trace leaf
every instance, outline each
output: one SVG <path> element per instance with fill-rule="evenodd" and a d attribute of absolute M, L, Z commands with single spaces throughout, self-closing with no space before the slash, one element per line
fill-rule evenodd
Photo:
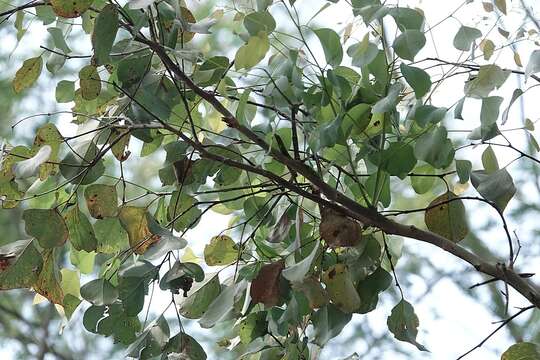
<path fill-rule="evenodd" d="M 235 56 L 235 70 L 245 69 L 249 69 L 253 67 L 263 60 L 270 47 L 268 35 L 262 32 L 255 36 L 251 36 L 248 40 L 247 44 L 240 47 Z"/>
<path fill-rule="evenodd" d="M 53 39 L 54 44 L 56 48 L 60 49 L 64 54 L 67 54 L 71 52 L 71 50 L 67 44 L 65 40 L 65 36 L 60 28 L 54 27 L 50 27 L 46 29 L 50 34 Z"/>
<path fill-rule="evenodd" d="M 424 25 L 425 21 L 424 15 L 419 11 L 415 9 L 411 8 L 403 7 L 394 7 L 389 10 L 389 14 L 393 17 L 398 27 L 401 31 L 410 30 L 423 30 Z"/>
<path fill-rule="evenodd" d="M 390 111 L 394 110 L 399 102 L 399 97 L 404 88 L 403 84 L 399 82 L 395 82 L 395 83 L 391 85 L 386 96 L 380 100 L 373 106 L 372 111 L 373 114 L 390 112 Z"/>
<path fill-rule="evenodd" d="M 96 61 L 98 65 L 103 65 L 111 63 L 110 54 L 119 26 L 119 18 L 116 6 L 111 4 L 108 4 L 101 9 L 95 21 L 94 30 L 92 36 L 92 44 Z"/>
<path fill-rule="evenodd" d="M 392 46 L 397 55 L 403 59 L 413 61 L 415 57 L 421 49 L 425 46 L 426 40 L 425 35 L 421 31 L 417 30 L 405 30 L 395 39 Z"/>
<path fill-rule="evenodd" d="M 129 316 L 135 316 L 143 309 L 145 296 L 148 291 L 148 286 L 150 282 L 158 278 L 159 269 L 149 262 L 147 261 L 136 261 L 136 262 L 120 270 L 118 276 L 118 285 L 119 297 L 122 301 L 122 306 L 125 312 Z"/>
<path fill-rule="evenodd" d="M 540 346 L 536 344 L 529 342 L 521 342 L 514 344 L 507 349 L 501 356 L 501 360 L 536 360 L 540 358 Z"/>
<path fill-rule="evenodd" d="M 339 335 L 345 326 L 350 322 L 352 315 L 340 311 L 337 307 L 332 304 L 330 304 L 320 309 L 312 315 L 312 322 L 315 330 L 314 343 L 322 347 L 331 339 Z"/>
<path fill-rule="evenodd" d="M 482 154 L 482 163 L 487 173 L 491 173 L 496 171 L 499 170 L 499 165 L 495 154 L 492 147 L 488 146 L 484 151 Z"/>
<path fill-rule="evenodd" d="M 153 4 L 156 0 L 132 0 L 130 1 L 129 2 L 129 8 L 134 10 L 143 9 Z"/>
<path fill-rule="evenodd" d="M 59 16 L 66 18 L 74 18 L 79 16 L 89 9 L 92 4 L 95 0 L 51 0 L 50 3 L 52 7 L 54 12 Z"/>
<path fill-rule="evenodd" d="M 282 272 L 282 276 L 288 280 L 293 283 L 297 282 L 301 282 L 306 276 L 310 270 L 312 263 L 316 256 L 319 248 L 319 242 L 317 242 L 312 251 L 309 255 L 300 261 L 290 266 L 287 266 Z"/>
<path fill-rule="evenodd" d="M 168 324 L 166 320 L 163 316 L 159 316 L 156 320 L 149 324 L 147 328 L 137 337 L 136 341 L 131 344 L 126 351 L 127 356 L 143 360 L 152 358 L 161 354 L 161 349 L 168 343 L 170 332 Z"/>
<path fill-rule="evenodd" d="M 482 32 L 478 29 L 462 25 L 454 37 L 453 44 L 456 49 L 464 51 L 470 51 L 471 47 L 474 43 L 476 39 L 480 38 L 482 36 Z"/>
<path fill-rule="evenodd" d="M 14 89 L 15 93 L 19 93 L 23 90 L 31 86 L 36 82 L 40 75 L 42 70 L 43 64 L 42 56 L 26 59 L 20 69 L 16 71 L 15 77 L 12 84 Z"/>
<path fill-rule="evenodd" d="M 94 225 L 94 229 L 97 241 L 97 252 L 100 253 L 111 254 L 129 248 L 129 236 L 122 226 L 118 218 L 108 218 L 96 221 Z"/>
<path fill-rule="evenodd" d="M 96 306 L 108 305 L 112 304 L 117 300 L 118 296 L 118 291 L 108 280 L 104 279 L 96 279 L 87 283 L 81 287 L 80 291 L 82 298 L 83 298 L 92 304 Z"/>
<path fill-rule="evenodd" d="M 71 152 L 62 159 L 60 166 L 60 172 L 64 178 L 70 182 L 70 183 L 83 185 L 90 184 L 94 182 L 103 175 L 105 168 L 102 159 L 92 166 L 87 168 L 86 165 L 94 160 L 100 151 L 92 141 L 84 151 L 80 152 L 78 156 Z M 84 154 L 82 160 L 80 154 Z"/>
<path fill-rule="evenodd" d="M 491 97 L 486 97 L 482 99 L 482 103 L 480 117 L 481 122 L 482 126 L 490 125 L 496 123 L 499 116 L 500 106 L 503 102 L 503 98 L 498 96 L 489 96 Z"/>
<path fill-rule="evenodd" d="M 68 230 L 64 220 L 60 214 L 54 209 L 28 209 L 23 212 L 23 219 L 25 222 L 25 229 L 26 233 L 36 238 L 42 247 L 48 249 L 60 246 L 64 244 L 68 237 Z"/>
<path fill-rule="evenodd" d="M 61 277 L 57 262 L 56 262 L 54 249 L 45 249 L 42 254 L 43 260 L 43 265 L 36 281 L 33 285 L 34 290 L 41 295 L 49 300 L 50 302 L 61 305 L 63 304 L 64 294 L 60 284 Z"/>
<path fill-rule="evenodd" d="M 512 178 L 505 168 L 504 168 L 491 173 L 484 171 L 473 171 L 471 174 L 471 182 L 478 192 L 486 199 L 494 203 L 498 209 L 502 212 L 505 208 L 516 192 L 516 189 Z"/>
<path fill-rule="evenodd" d="M 506 0 L 494 0 L 494 3 L 497 8 L 504 14 L 505 14 L 506 16 L 507 12 Z"/>
<path fill-rule="evenodd" d="M 206 312 L 211 303 L 218 297 L 221 292 L 221 286 L 219 281 L 219 277 L 216 275 L 214 276 L 208 277 L 208 281 L 196 285 L 190 290 L 191 294 L 186 298 L 182 297 L 178 307 L 179 313 L 184 317 L 191 319 L 197 319 L 202 317 Z"/>
<path fill-rule="evenodd" d="M 83 250 L 87 252 L 91 252 L 97 250 L 97 240 L 95 236 L 93 227 L 86 216 L 80 210 L 77 204 L 65 213 L 64 218 L 68 231 L 70 244 L 77 250 Z"/>
<path fill-rule="evenodd" d="M 9 243 L 0 247 L 0 290 L 6 290 L 20 288 L 30 288 L 36 281 L 43 265 L 43 261 L 41 256 L 37 250 L 32 239 L 28 240 L 21 240 Z"/>
<path fill-rule="evenodd" d="M 118 201 L 116 187 L 102 184 L 93 184 L 86 187 L 84 194 L 87 206 L 91 216 L 96 219 L 102 219 L 108 217 L 115 217 L 118 212 Z"/>
<path fill-rule="evenodd" d="M 510 72 L 502 69 L 496 65 L 485 65 L 480 67 L 477 76 L 471 80 L 466 82 L 465 87 L 465 95 L 469 97 L 478 98 L 483 98 L 489 96 L 490 92 L 501 87 L 509 76 Z"/>
<path fill-rule="evenodd" d="M 56 87 L 55 98 L 58 103 L 65 103 L 70 102 L 74 100 L 75 93 L 75 89 L 74 87 L 75 83 L 72 81 L 63 80 L 58 83 Z"/>
<path fill-rule="evenodd" d="M 419 321 L 411 304 L 404 300 L 401 300 L 392 310 L 390 315 L 387 320 L 387 324 L 389 329 L 394 335 L 397 340 L 408 342 L 416 346 L 421 351 L 428 351 L 425 347 L 417 342 L 416 339 L 418 331 Z"/>
<path fill-rule="evenodd" d="M 430 105 L 421 105 L 415 109 L 413 116 L 415 120 L 421 127 L 425 127 L 431 124 L 436 124 L 442 121 L 445 117 L 449 109 L 442 107 L 437 107 Z"/>
<path fill-rule="evenodd" d="M 210 244 L 205 245 L 204 252 L 204 258 L 207 265 L 212 266 L 221 266 L 228 265 L 235 262 L 238 258 L 239 254 L 238 246 L 229 236 L 225 235 L 219 235 L 211 238 Z"/>
<path fill-rule="evenodd" d="M 532 75 L 536 73 L 540 72 L 540 50 L 534 50 L 531 54 L 525 70 L 525 78 L 527 79 Z"/>
<path fill-rule="evenodd" d="M 119 210 L 118 217 L 122 226 L 128 234 L 129 242 L 131 249 L 138 254 L 142 254 L 153 244 L 160 240 L 160 236 L 152 233 L 149 228 L 149 224 L 147 216 L 151 216 L 148 213 L 146 208 L 130 206 L 122 206 Z"/>
<path fill-rule="evenodd" d="M 377 56 L 379 52 L 378 46 L 369 41 L 369 34 L 366 34 L 361 42 L 351 45 L 347 50 L 347 54 L 352 58 L 351 62 L 353 66 L 361 67 L 369 64 L 374 61 Z"/>
<path fill-rule="evenodd" d="M 422 160 L 428 163 L 437 169 L 447 168 L 453 160 L 455 151 L 451 141 L 447 136 L 447 130 L 443 127 L 438 127 L 432 131 L 424 134 L 417 141 L 414 152 L 418 160 Z"/>
<path fill-rule="evenodd" d="M 456 171 L 458 175 L 460 182 L 460 183 L 464 184 L 468 182 L 470 177 L 470 175 L 472 168 L 472 164 L 470 161 L 466 160 L 456 160 Z"/>
<path fill-rule="evenodd" d="M 508 119 L 510 108 L 511 110 L 511 107 L 518 98 L 522 95 L 523 95 L 523 91 L 521 89 L 517 88 L 518 89 L 515 89 L 512 95 L 512 97 L 509 104 L 507 108 L 503 111 L 501 124 L 504 125 L 505 125 Z"/>
<path fill-rule="evenodd" d="M 28 159 L 19 162 L 14 165 L 13 170 L 15 177 L 19 179 L 23 179 L 31 177 L 38 175 L 41 165 L 47 162 L 51 156 L 52 150 L 51 146 L 47 145 L 43 145 L 38 151 L 35 155 Z"/>
<path fill-rule="evenodd" d="M 334 67 L 338 66 L 341 62 L 343 57 L 343 50 L 341 44 L 339 35 L 333 30 L 328 28 L 322 28 L 320 29 L 314 30 L 315 35 L 317 36 L 320 42 L 324 52 L 326 60 L 328 64 Z"/>
<path fill-rule="evenodd" d="M 415 93 L 417 99 L 420 99 L 430 91 L 432 84 L 429 74 L 422 69 L 415 67 L 409 66 L 403 63 L 400 66 L 400 70 L 408 84 L 412 87 Z"/>
<path fill-rule="evenodd" d="M 250 293 L 253 303 L 262 303 L 269 308 L 282 303 L 280 287 L 280 280 L 282 271 L 284 268 L 284 262 L 282 261 L 272 263 L 268 264 L 262 266 L 258 274 L 251 284 Z"/>
<path fill-rule="evenodd" d="M 306 278 L 300 282 L 296 282 L 292 283 L 292 287 L 295 291 L 302 292 L 308 300 L 310 309 L 316 309 L 321 308 L 329 303 L 328 294 L 316 277 L 312 276 Z"/>
<path fill-rule="evenodd" d="M 456 243 L 464 239 L 469 231 L 467 223 L 467 217 L 464 205 L 462 200 L 456 198 L 458 196 L 451 192 L 447 192 L 433 200 L 429 205 L 425 213 L 425 222 L 429 230 Z"/>
<path fill-rule="evenodd" d="M 253 12 L 245 16 L 243 22 L 244 26 L 248 32 L 252 36 L 257 36 L 260 32 L 264 32 L 265 34 L 269 34 L 276 29 L 276 23 L 274 19 L 271 14 L 267 11 L 256 11 L 258 12 Z"/>
<path fill-rule="evenodd" d="M 481 41 L 480 45 L 480 49 L 482 50 L 484 56 L 484 60 L 488 60 L 491 58 L 493 54 L 495 49 L 495 44 L 490 40 L 489 39 Z"/>
<path fill-rule="evenodd" d="M 84 326 L 88 331 L 106 336 L 113 336 L 115 342 L 119 342 L 125 345 L 132 344 L 137 338 L 136 334 L 141 330 L 141 325 L 137 317 L 129 317 L 123 312 L 120 304 L 114 304 L 109 306 L 90 306 L 86 311 L 84 315 L 83 322 Z"/>
<path fill-rule="evenodd" d="M 414 169 L 413 173 L 416 175 L 410 177 L 411 184 L 414 190 L 418 194 L 424 194 L 431 190 L 435 182 L 436 178 L 435 176 L 429 176 L 435 174 L 435 171 L 433 167 L 429 165 L 423 165 Z M 428 176 L 421 176 L 426 175 Z"/>
<path fill-rule="evenodd" d="M 101 91 L 101 80 L 98 72 L 96 67 L 92 65 L 87 65 L 79 71 L 80 86 L 81 94 L 82 98 L 86 100 L 92 100 L 96 99 L 99 95 Z"/>
<path fill-rule="evenodd" d="M 362 240 L 362 230 L 360 224 L 353 220 L 329 208 L 321 208 L 321 221 L 319 227 L 319 232 L 322 239 L 332 248 L 339 247 L 352 247 L 357 245 Z"/>
<path fill-rule="evenodd" d="M 202 328 L 211 328 L 228 316 L 233 309 L 234 304 L 237 299 L 243 292 L 246 288 L 246 283 L 244 280 L 229 286 L 222 290 L 220 294 L 213 300 L 204 314 L 200 319 L 199 323 Z"/>
<path fill-rule="evenodd" d="M 190 278 L 198 282 L 202 282 L 205 278 L 204 271 L 198 264 L 194 263 L 183 263 L 177 260 L 173 265 L 163 276 L 160 281 L 159 285 L 162 290 L 173 290 L 176 294 L 180 288 L 185 290 L 184 295 L 191 289 L 184 289 L 185 280 L 185 278 Z M 191 281 L 188 288 L 191 288 Z"/>
<path fill-rule="evenodd" d="M 323 275 L 323 281 L 332 303 L 336 305 L 340 310 L 346 313 L 350 313 L 353 312 L 359 308 L 361 304 L 361 300 L 357 292 L 351 277 L 347 266 L 343 264 L 339 263 L 332 266 L 325 271 Z"/>
<path fill-rule="evenodd" d="M 201 214 L 201 210 L 196 206 L 197 200 L 184 192 L 174 191 L 171 197 L 167 212 L 169 221 L 171 221 L 175 230 L 181 232 L 196 225 L 200 219 Z"/>
<path fill-rule="evenodd" d="M 375 309 L 379 300 L 379 294 L 389 288 L 392 283 L 392 276 L 382 268 L 378 267 L 374 272 L 359 282 L 356 288 L 360 298 L 362 300 L 360 307 L 356 312 L 363 314 L 367 313 Z"/>
<path fill-rule="evenodd" d="M 249 344 L 254 341 L 258 338 L 264 336 L 267 332 L 266 312 L 258 312 L 249 314 L 240 324 L 239 332 L 239 336 L 241 343 L 245 344 Z"/>
<path fill-rule="evenodd" d="M 181 332 L 171 338 L 163 350 L 162 360 L 174 358 L 172 357 L 176 356 L 180 356 L 181 360 L 183 358 L 191 360 L 206 360 L 207 356 L 203 348 L 194 338 L 189 335 L 185 333 Z"/>

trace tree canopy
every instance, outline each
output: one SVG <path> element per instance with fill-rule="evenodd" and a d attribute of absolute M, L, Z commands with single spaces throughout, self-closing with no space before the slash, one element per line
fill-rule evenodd
<path fill-rule="evenodd" d="M 229 323 L 230 329 L 220 343 L 244 359 L 313 359 L 328 342 L 339 335 L 354 315 L 378 311 L 380 298 L 397 289 L 396 303 L 387 315 L 387 330 L 395 339 L 412 344 L 411 351 L 430 351 L 417 337 L 421 322 L 399 280 L 415 272 L 398 272 L 403 244 L 427 243 L 454 262 L 466 264 L 480 282 L 473 287 L 495 286 L 501 323 L 488 338 L 520 316 L 540 309 L 540 289 L 534 281 L 534 266 L 521 260 L 533 240 L 523 238 L 508 214 L 513 203 L 527 201 L 517 196 L 516 163 L 540 165 L 533 120 L 515 109 L 540 83 L 539 22 L 524 2 L 502 0 L 457 2 L 454 11 L 438 19 L 428 19 L 421 8 L 376 0 L 320 1 L 307 17 L 299 10 L 308 0 L 227 1 L 223 4 L 174 0 L 55 0 L 14 3 L 0 13 L 0 27 L 8 24 L 18 43 L 26 37 L 43 38 L 31 30 L 35 22 L 48 30 L 42 41 L 32 41 L 27 60 L 10 60 L 15 70 L 11 85 L 14 96 L 27 96 L 45 78 L 55 79 L 55 100 L 63 109 L 9 120 L 14 128 L 28 125 L 32 132 L 30 142 L 7 138 L 1 148 L 0 195 L 3 211 L 16 211 L 27 236 L 23 240 L 9 239 L 0 249 L 0 290 L 30 289 L 55 305 L 66 322 L 77 311 L 84 311 L 82 325 L 89 332 L 112 338 L 124 346 L 128 357 L 144 359 L 207 359 L 206 351 L 181 323 L 194 318 L 203 329 Z M 482 11 L 482 22 L 460 22 L 444 44 L 433 36 L 460 11 Z M 531 338 L 507 347 L 503 360 L 540 358 L 540 345 Z M 348 23 L 318 25 L 318 19 L 335 7 L 347 10 Z M 171 300 L 153 319 L 145 308 L 158 292 Z M 516 30 L 506 30 L 503 20 L 516 7 L 526 19 Z M 493 218 L 492 233 L 477 232 L 479 211 Z M 188 242 L 188 235 L 198 226 L 213 230 L 213 237 Z M 215 213 L 228 217 L 227 228 L 216 227 Z M 77 131 L 71 132 L 59 125 L 67 116 Z M 525 58 L 514 45 L 520 41 L 528 44 Z M 176 316 L 174 327 L 164 314 L 172 309 Z M 451 99 L 438 96 L 444 88 L 451 89 Z M 526 142 L 510 136 L 518 130 Z M 200 258 L 192 249 L 204 246 Z M 416 201 L 403 201 L 404 194 Z"/>

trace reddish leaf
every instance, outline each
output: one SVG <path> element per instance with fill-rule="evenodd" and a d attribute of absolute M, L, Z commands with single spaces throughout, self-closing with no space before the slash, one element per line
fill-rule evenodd
<path fill-rule="evenodd" d="M 270 307 L 280 304 L 280 289 L 279 284 L 282 270 L 284 269 L 284 265 L 283 261 L 279 261 L 270 264 L 264 265 L 259 272 L 257 276 L 253 281 L 251 285 L 250 295 L 254 303 L 263 303 L 265 306 Z"/>

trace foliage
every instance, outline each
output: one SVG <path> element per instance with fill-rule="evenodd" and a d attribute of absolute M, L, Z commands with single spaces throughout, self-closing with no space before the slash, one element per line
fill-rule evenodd
<path fill-rule="evenodd" d="M 503 134 L 512 104 L 533 86 L 516 89 L 505 110 L 499 111 L 505 99 L 495 94 L 513 75 L 540 81 L 540 50 L 533 51 L 524 71 L 507 69 L 488 61 L 495 51 L 502 51 L 478 28 L 461 24 L 450 45 L 468 61 L 450 62 L 436 58 L 419 60 L 431 31 L 421 10 L 369 0 L 354 0 L 348 9 L 363 26 L 364 36 L 352 36 L 352 28 L 342 33 L 301 20 L 294 1 L 241 2 L 229 15 L 218 9 L 202 18 L 183 1 L 134 0 L 124 3 L 85 0 L 70 2 L 54 0 L 49 3 L 29 3 L 1 14 L 7 18 L 30 11 L 48 28 L 54 46 L 22 62 L 12 81 L 17 94 L 34 87 L 45 70 L 56 74 L 67 61 L 79 59 L 76 82 L 63 78 L 56 83 L 56 102 L 72 104 L 72 122 L 79 127 L 76 135 L 62 134 L 52 122 L 37 128 L 32 146 L 10 145 L 3 149 L 0 176 L 0 193 L 3 209 L 21 208 L 27 240 L 12 241 L 0 248 L 0 289 L 30 288 L 64 309 L 66 320 L 83 303 L 85 329 L 127 346 L 127 356 L 141 359 L 179 357 L 206 359 L 203 348 L 183 330 L 182 319 L 198 319 L 202 328 L 232 323 L 226 342 L 246 358 L 308 358 L 341 332 L 353 315 L 373 312 L 393 280 L 399 287 L 399 298 L 386 323 L 395 338 L 427 351 L 417 338 L 420 321 L 400 285 L 395 271 L 400 255 L 393 246 L 402 237 L 432 244 L 506 287 L 512 287 L 530 302 L 528 310 L 540 307 L 540 291 L 527 275 L 514 270 L 519 254 L 506 222 L 507 208 L 518 191 L 508 166 L 500 166 L 494 148 L 504 148 L 531 162 L 540 163 L 533 155 L 518 149 Z M 506 256 L 496 262 L 458 243 L 471 239 L 467 200 L 487 204 L 500 220 L 508 248 Z M 199 224 L 207 225 L 210 211 L 230 216 L 230 225 L 205 241 L 203 259 L 184 259 L 188 251 L 185 235 Z M 179 324 L 179 333 L 173 333 L 163 315 L 148 323 L 142 318 L 145 301 L 153 285 L 170 294 Z M 453 105 L 436 106 L 432 98 L 437 88 L 460 70 L 470 75 Z M 216 52 L 200 46 L 201 37 L 219 37 L 219 22 L 232 23 L 237 48 Z M 456 138 L 449 127 L 463 118 L 464 103 L 478 102 L 480 125 Z M 142 158 L 163 154 L 162 164 L 143 182 L 133 182 L 129 172 Z M 396 209 L 392 206 L 401 188 L 431 197 L 421 208 Z M 78 18 L 92 54 L 80 56 L 71 51 L 78 39 L 64 23 Z M 398 214 L 425 213 L 425 224 L 419 227 L 394 220 Z M 537 351 L 535 344 L 512 346 L 502 357 L 508 359 Z M 531 120 L 521 128 L 538 151 Z M 505 0 L 483 8 L 507 14 Z M 441 77 L 432 71 L 430 63 L 452 68 Z M 482 149 L 481 166 L 466 159 Z M 92 273 L 93 278 L 80 286 L 79 273 Z M 473 55 L 481 47 L 485 63 Z M 463 194 L 464 184 L 472 185 L 471 194 Z M 15 28 L 22 34 L 20 19 Z"/>

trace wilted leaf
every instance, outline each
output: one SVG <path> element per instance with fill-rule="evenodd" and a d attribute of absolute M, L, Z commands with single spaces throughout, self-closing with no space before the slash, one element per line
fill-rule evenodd
<path fill-rule="evenodd" d="M 108 217 L 116 217 L 118 210 L 118 201 L 116 187 L 102 184 L 93 184 L 86 187 L 84 195 L 85 197 L 87 206 L 91 216 L 97 219 L 102 219 Z"/>
<path fill-rule="evenodd" d="M 50 3 L 55 13 L 59 16 L 66 18 L 74 18 L 79 16 L 87 10 L 88 10 L 94 1 L 95 0 L 51 0 Z"/>
<path fill-rule="evenodd" d="M 13 81 L 13 87 L 15 92 L 18 93 L 27 88 L 33 85 L 36 81 L 41 73 L 43 65 L 43 61 L 41 57 L 34 57 L 24 61 L 22 66 L 16 73 L 15 77 Z"/>
<path fill-rule="evenodd" d="M 6 244 L 0 248 L 0 290 L 6 290 L 20 288 L 29 288 L 35 283 L 41 271 L 43 264 L 42 258 L 35 246 L 32 239 L 28 240 L 21 240 Z"/>
<path fill-rule="evenodd" d="M 346 313 L 350 313 L 353 312 L 359 308 L 361 304 L 361 300 L 357 292 L 346 265 L 338 263 L 339 264 L 334 265 L 324 272 L 323 277 L 323 281 L 326 285 L 326 289 L 333 304 L 335 304 L 338 308 Z"/>
<path fill-rule="evenodd" d="M 419 321 L 411 304 L 404 300 L 401 300 L 392 310 L 391 314 L 386 321 L 389 329 L 394 335 L 397 340 L 408 342 L 416 346 L 421 351 L 428 351 L 425 347 L 417 342 L 416 339 L 418 331 Z"/>
<path fill-rule="evenodd" d="M 320 237 L 325 240 L 330 247 L 352 247 L 357 245 L 361 241 L 362 235 L 362 229 L 359 223 L 330 208 L 321 208 L 321 221 L 319 227 Z"/>
<path fill-rule="evenodd" d="M 49 300 L 50 302 L 61 305 L 63 304 L 64 294 L 60 284 L 61 278 L 60 272 L 55 258 L 54 249 L 47 249 L 42 253 L 43 259 L 43 266 L 33 287 L 35 291 Z"/>
<path fill-rule="evenodd" d="M 501 356 L 501 360 L 536 360 L 540 359 L 540 346 L 536 344 L 529 342 L 521 342 L 513 345 L 508 348 Z"/>
<path fill-rule="evenodd" d="M 128 234 L 130 246 L 136 254 L 143 254 L 148 248 L 150 246 L 160 240 L 160 236 L 152 233 L 149 228 L 149 223 L 147 217 L 149 215 L 146 208 L 135 207 L 131 206 L 122 206 L 119 211 L 118 216 L 123 228 L 125 229 Z"/>
<path fill-rule="evenodd" d="M 204 249 L 204 258 L 207 265 L 212 266 L 221 266 L 228 265 L 236 261 L 238 257 L 239 253 L 237 244 L 230 237 L 226 235 L 216 236 L 211 238 L 210 244 L 207 244 Z"/>
<path fill-rule="evenodd" d="M 262 303 L 267 307 L 271 307 L 277 305 L 281 302 L 280 281 L 281 277 L 281 273 L 284 268 L 284 264 L 283 261 L 280 261 L 262 266 L 256 278 L 252 282 L 250 292 L 251 297 L 254 303 Z"/>
<path fill-rule="evenodd" d="M 83 99 L 88 100 L 92 100 L 96 99 L 99 95 L 101 91 L 101 79 L 98 72 L 96 67 L 92 65 L 87 65 L 80 70 L 79 74 L 81 95 Z"/>

